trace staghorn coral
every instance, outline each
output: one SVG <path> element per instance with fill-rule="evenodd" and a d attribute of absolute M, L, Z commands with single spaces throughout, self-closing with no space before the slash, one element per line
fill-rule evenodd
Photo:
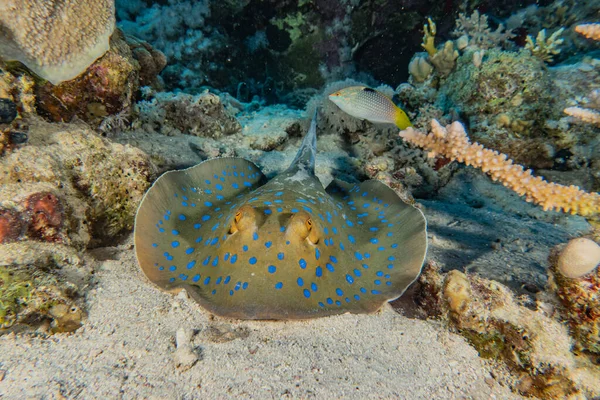
<path fill-rule="evenodd" d="M 429 151 L 429 157 L 434 157 L 438 155 L 470 165 L 480 169 L 493 179 L 499 181 L 505 186 L 525 197 L 526 201 L 542 206 L 545 211 L 554 209 L 581 215 L 587 216 L 600 214 L 600 193 L 588 193 L 575 186 L 565 186 L 548 182 L 540 177 L 533 176 L 531 170 L 527 170 L 521 165 L 515 164 L 503 154 L 485 148 L 479 144 L 470 142 L 462 124 L 456 122 L 444 128 L 436 119 L 431 121 L 431 133 L 426 134 L 411 128 L 401 131 L 400 136 L 405 140 Z"/>
<path fill-rule="evenodd" d="M 592 23 L 588 24 L 584 24 L 578 25 L 575 27 L 575 31 L 581 34 L 590 39 L 596 40 L 600 40 L 600 23 Z"/>
<path fill-rule="evenodd" d="M 492 32 L 488 24 L 488 18 L 485 14 L 481 14 L 476 9 L 469 18 L 465 13 L 459 13 L 459 17 L 456 21 L 456 28 L 452 33 L 457 37 L 468 36 L 468 47 L 475 49 L 488 49 L 500 46 L 504 44 L 510 39 L 515 37 L 511 30 L 505 30 L 504 24 L 499 24 L 496 30 Z"/>
<path fill-rule="evenodd" d="M 600 126 L 600 112 L 590 109 L 579 107 L 568 107 L 564 109 L 564 113 L 586 123 L 590 123 L 595 125 Z"/>
<path fill-rule="evenodd" d="M 540 30 L 536 38 L 534 39 L 529 35 L 527 35 L 525 48 L 529 50 L 533 55 L 548 63 L 552 62 L 554 56 L 560 53 L 558 46 L 562 44 L 565 41 L 559 37 L 565 29 L 561 28 L 554 32 L 550 37 L 546 38 L 546 30 L 544 29 Z"/>
<path fill-rule="evenodd" d="M 9 60 L 18 60 L 41 77 L 55 84 L 72 79 L 82 73 L 91 64 L 109 49 L 109 38 L 115 27 L 114 0 L 5 0 L 0 5 L 0 57 Z"/>

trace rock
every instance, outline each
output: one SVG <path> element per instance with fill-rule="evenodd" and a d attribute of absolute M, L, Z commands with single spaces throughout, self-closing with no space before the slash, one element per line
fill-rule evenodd
<path fill-rule="evenodd" d="M 0 124 L 7 124 L 12 122 L 17 116 L 17 108 L 15 104 L 12 100 L 4 98 L 0 98 Z"/>
<path fill-rule="evenodd" d="M 194 350 L 191 342 L 194 332 L 190 329 L 179 328 L 176 334 L 176 346 L 177 348 L 173 356 L 176 367 L 185 370 L 190 368 L 199 360 L 199 356 Z"/>

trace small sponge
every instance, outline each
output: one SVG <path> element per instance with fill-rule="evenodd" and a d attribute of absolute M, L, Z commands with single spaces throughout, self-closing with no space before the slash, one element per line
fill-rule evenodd
<path fill-rule="evenodd" d="M 578 238 L 570 240 L 558 257 L 557 264 L 557 268 L 563 276 L 570 278 L 579 278 L 593 271 L 600 263 L 600 246 L 592 240 L 585 238 Z"/>
<path fill-rule="evenodd" d="M 1 0 L 0 5 L 0 57 L 6 60 L 16 60 L 21 62 L 38 75 L 54 84 L 73 79 L 83 72 L 109 49 L 109 39 L 115 27 L 115 19 L 114 0 Z"/>

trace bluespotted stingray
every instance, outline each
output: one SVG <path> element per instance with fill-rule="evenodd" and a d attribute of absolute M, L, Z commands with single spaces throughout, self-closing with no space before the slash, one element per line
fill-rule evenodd
<path fill-rule="evenodd" d="M 134 236 L 137 259 L 145 275 L 160 288 L 170 291 L 185 289 L 197 302 L 216 315 L 244 319 L 304 319 L 344 313 L 369 313 L 377 311 L 385 302 L 398 298 L 420 274 L 427 247 L 426 222 L 421 211 L 402 201 L 388 186 L 373 180 L 353 185 L 335 179 L 325 190 L 314 173 L 316 150 L 316 116 L 291 166 L 269 181 L 254 163 L 240 158 L 222 158 L 208 160 L 188 169 L 168 172 L 162 175 L 147 192 L 136 215 Z"/>

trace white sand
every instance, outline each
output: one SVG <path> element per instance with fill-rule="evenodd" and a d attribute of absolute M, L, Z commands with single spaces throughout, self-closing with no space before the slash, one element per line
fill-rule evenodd
<path fill-rule="evenodd" d="M 45 398 L 111 399 L 116 398 L 190 399 L 201 398 L 341 398 L 468 399 L 513 398 L 517 397 L 490 377 L 490 370 L 461 336 L 450 333 L 435 322 L 405 318 L 388 307 L 377 315 L 347 315 L 295 322 L 236 321 L 213 317 L 184 295 L 175 296 L 160 291 L 147 282 L 137 267 L 130 241 L 121 248 L 95 249 L 88 259 L 96 268 L 92 289 L 87 293 L 88 318 L 84 326 L 72 334 L 57 334 L 46 339 L 32 334 L 0 336 L 0 399 Z M 190 368 L 176 367 L 174 359 L 176 331 L 181 328 L 194 330 L 191 346 L 200 359 Z"/>

